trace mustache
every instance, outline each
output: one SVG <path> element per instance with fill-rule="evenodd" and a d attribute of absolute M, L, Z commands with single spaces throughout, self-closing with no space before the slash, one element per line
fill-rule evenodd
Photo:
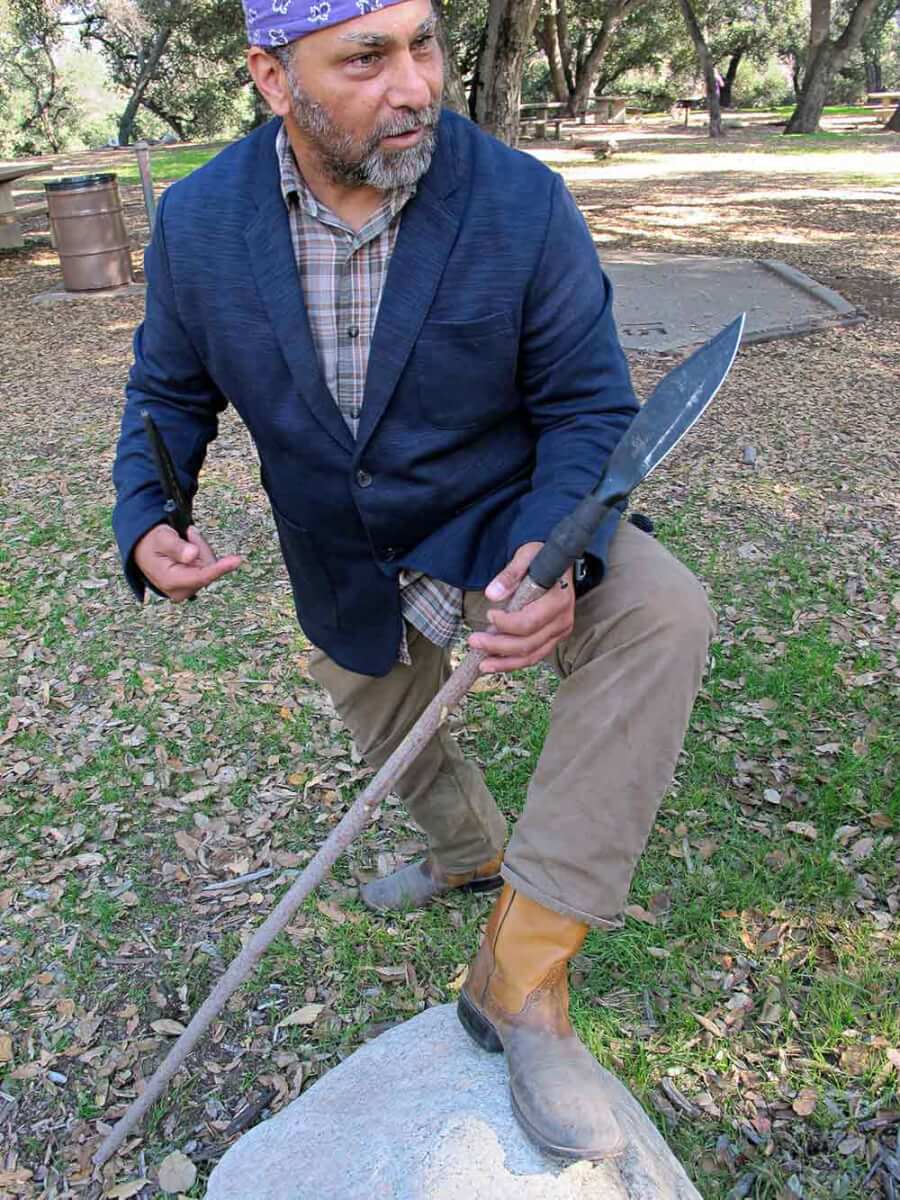
<path fill-rule="evenodd" d="M 436 125 L 439 114 L 439 106 L 433 105 L 420 110 L 398 115 L 390 120 L 383 123 L 378 127 L 373 135 L 372 141 L 379 141 L 384 138 L 403 135 L 419 128 L 432 128 Z"/>

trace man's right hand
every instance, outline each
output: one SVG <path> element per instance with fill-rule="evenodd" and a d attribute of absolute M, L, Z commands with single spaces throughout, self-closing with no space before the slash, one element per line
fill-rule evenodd
<path fill-rule="evenodd" d="M 230 555 L 219 559 L 195 526 L 189 526 L 186 542 L 168 524 L 159 524 L 143 536 L 134 549 L 134 561 L 149 582 L 176 603 L 184 602 L 197 592 L 238 567 L 243 560 L 240 556 Z"/>

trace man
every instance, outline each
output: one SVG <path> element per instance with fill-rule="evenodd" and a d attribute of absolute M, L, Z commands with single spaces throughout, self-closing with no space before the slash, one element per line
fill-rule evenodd
<path fill-rule="evenodd" d="M 503 888 L 460 997 L 460 1019 L 480 1046 L 507 1054 L 514 1110 L 526 1131 L 547 1152 L 599 1160 L 620 1152 L 623 1140 L 595 1061 L 569 1026 L 566 968 L 590 929 L 617 928 L 632 873 L 676 764 L 714 624 L 704 594 L 692 576 L 651 538 L 615 517 L 596 536 L 577 585 L 571 572 L 526 611 L 510 616 L 501 609 L 554 524 L 590 489 L 637 408 L 611 314 L 611 294 L 583 220 L 558 176 L 441 108 L 442 61 L 429 0 L 274 0 L 272 7 L 247 8 L 250 71 L 277 118 L 165 192 L 146 259 L 147 309 L 138 333 L 115 471 L 118 500 L 114 522 L 129 582 L 141 598 L 146 584 L 179 602 L 240 565 L 235 556 L 218 559 L 195 527 L 184 542 L 163 523 L 162 500 L 138 413 L 152 411 L 191 497 L 220 411 L 231 401 L 254 437 L 301 625 L 317 648 L 310 665 L 371 765 L 383 763 L 448 674 L 448 645 L 464 619 L 490 673 L 548 661 L 561 677 L 550 730 L 504 862 L 505 823 L 480 774 L 442 730 L 397 787 L 429 842 L 429 858 L 362 889 L 366 904 L 387 911 L 458 887 Z"/>

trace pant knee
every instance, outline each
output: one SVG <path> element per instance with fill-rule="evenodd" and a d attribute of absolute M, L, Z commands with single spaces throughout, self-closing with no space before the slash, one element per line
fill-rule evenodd
<path fill-rule="evenodd" d="M 677 585 L 661 591 L 655 605 L 658 615 L 662 616 L 668 627 L 670 636 L 687 646 L 700 649 L 704 655 L 717 631 L 717 620 L 705 590 L 694 576 L 685 571 L 685 577 L 680 578 Z"/>

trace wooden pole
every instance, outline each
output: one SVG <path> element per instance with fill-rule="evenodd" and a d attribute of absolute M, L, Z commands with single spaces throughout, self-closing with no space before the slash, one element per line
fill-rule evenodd
<path fill-rule="evenodd" d="M 482 651 L 471 650 L 413 727 L 356 800 L 307 866 L 228 968 L 136 1099 L 103 1142 L 92 1160 L 100 1167 L 113 1155 L 159 1097 L 234 992 L 250 976 L 257 962 L 276 936 L 287 925 L 302 902 L 323 880 L 334 863 L 370 821 L 375 810 L 468 691 L 479 675 L 479 667 L 485 656 Z M 507 606 L 507 611 L 515 612 L 545 593 L 526 576 Z"/>
<path fill-rule="evenodd" d="M 150 146 L 145 140 L 134 144 L 141 181 L 151 238 L 154 230 L 156 209 L 150 162 Z"/>

